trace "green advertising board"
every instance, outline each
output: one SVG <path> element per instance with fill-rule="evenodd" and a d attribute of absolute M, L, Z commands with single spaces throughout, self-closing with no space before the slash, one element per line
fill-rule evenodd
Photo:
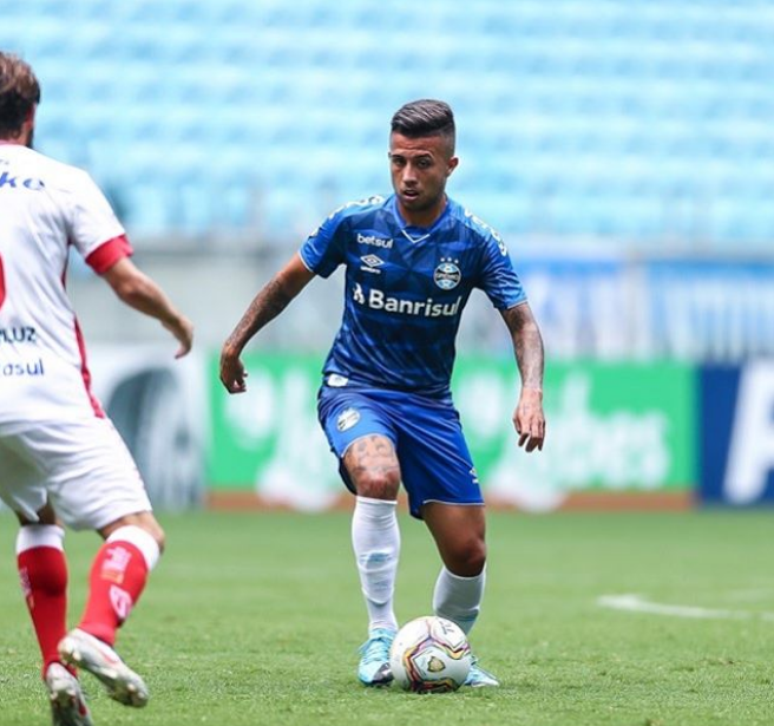
<path fill-rule="evenodd" d="M 529 509 L 550 509 L 560 506 L 569 494 L 580 492 L 686 492 L 695 483 L 694 374 L 690 366 L 674 363 L 613 364 L 578 362 L 554 364 L 546 370 L 544 392 L 548 436 L 543 452 L 526 453 L 518 447 L 511 417 L 518 398 L 519 380 L 514 361 L 507 359 L 459 357 L 452 386 L 466 436 L 487 497 Z M 217 360 L 211 360 L 211 439 L 208 476 L 213 490 L 251 490 L 267 501 L 315 511 L 333 503 L 342 492 L 335 459 L 315 418 L 322 356 L 250 354 L 244 358 L 249 373 L 247 393 L 229 397 L 217 381 Z"/>

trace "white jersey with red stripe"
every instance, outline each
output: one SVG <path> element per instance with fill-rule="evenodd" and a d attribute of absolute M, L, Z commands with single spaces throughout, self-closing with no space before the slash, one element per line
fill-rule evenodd
<path fill-rule="evenodd" d="M 101 274 L 132 251 L 123 228 L 103 194 L 86 172 L 56 161 L 21 145 L 0 143 L 0 428 L 23 426 L 28 422 L 80 419 L 104 415 L 91 392 L 85 349 L 74 310 L 64 289 L 69 246 L 73 245 L 97 273 Z"/>

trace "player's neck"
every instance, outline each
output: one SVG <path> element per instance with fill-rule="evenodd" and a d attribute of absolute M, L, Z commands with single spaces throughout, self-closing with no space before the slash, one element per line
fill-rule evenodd
<path fill-rule="evenodd" d="M 0 145 L 7 145 L 28 146 L 28 138 L 26 134 L 23 134 L 18 137 L 12 138 L 0 138 Z"/>
<path fill-rule="evenodd" d="M 31 140 L 34 128 L 34 127 L 30 121 L 26 121 L 21 127 L 21 128 L 14 136 L 0 137 L 0 145 L 14 145 L 23 146 L 31 148 Z"/>
<path fill-rule="evenodd" d="M 408 226 L 424 228 L 429 228 L 442 216 L 447 204 L 447 196 L 444 194 L 437 204 L 429 209 L 418 211 L 406 210 L 398 199 L 398 208 L 402 218 Z"/>

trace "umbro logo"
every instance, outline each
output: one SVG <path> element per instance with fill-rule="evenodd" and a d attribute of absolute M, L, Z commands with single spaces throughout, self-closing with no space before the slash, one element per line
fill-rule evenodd
<path fill-rule="evenodd" d="M 360 269 L 363 271 L 376 274 L 381 274 L 381 270 L 379 269 L 385 262 L 378 256 L 374 254 L 370 254 L 360 257 L 361 261 L 363 264 Z"/>

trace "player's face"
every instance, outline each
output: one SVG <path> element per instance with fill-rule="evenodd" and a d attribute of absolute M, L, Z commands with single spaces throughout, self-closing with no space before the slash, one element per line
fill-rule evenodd
<path fill-rule="evenodd" d="M 408 138 L 398 133 L 393 133 L 390 138 L 390 158 L 392 182 L 398 201 L 401 213 L 407 222 L 421 226 L 430 226 L 442 212 L 445 204 L 445 189 L 446 181 L 458 164 L 458 159 L 451 154 L 448 141 L 441 136 L 433 136 L 417 138 Z"/>

